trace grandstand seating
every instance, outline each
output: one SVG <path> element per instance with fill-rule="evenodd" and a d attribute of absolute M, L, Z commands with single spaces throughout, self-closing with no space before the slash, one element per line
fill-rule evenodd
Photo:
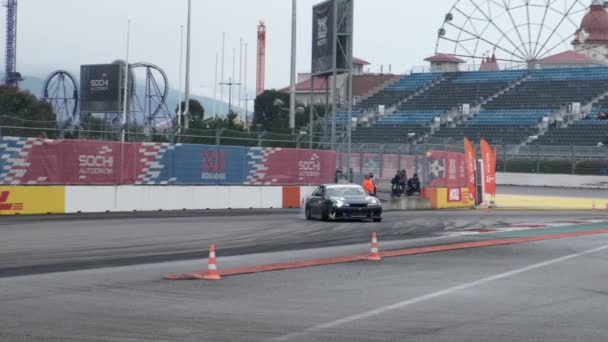
<path fill-rule="evenodd" d="M 566 128 L 559 128 L 551 129 L 537 140 L 534 144 L 545 145 L 568 146 L 572 145 L 577 146 L 596 146 L 599 142 L 606 143 L 608 136 L 608 120 L 580 120 Z"/>
<path fill-rule="evenodd" d="M 371 127 L 359 128 L 352 132 L 352 140 L 357 143 L 368 143 L 391 144 L 406 144 L 416 140 L 430 133 L 431 129 L 429 125 L 400 125 L 399 124 L 382 126 L 376 125 Z M 413 133 L 413 137 L 409 136 Z"/>
<path fill-rule="evenodd" d="M 499 97 L 484 106 L 485 109 L 518 109 L 549 108 L 558 109 L 563 105 L 574 102 L 587 103 L 608 90 L 608 68 L 576 68 L 554 69 L 533 70 L 529 79 L 518 87 Z"/>
<path fill-rule="evenodd" d="M 485 138 L 496 144 L 521 144 L 531 136 L 539 135 L 539 122 L 572 101 L 587 104 L 608 91 L 608 67 L 589 67 L 585 68 L 569 68 L 525 70 L 416 74 L 406 76 L 361 103 L 359 109 L 374 109 L 381 104 L 389 108 L 401 102 L 396 113 L 384 117 L 370 127 L 358 128 L 353 134 L 353 141 L 364 143 L 408 143 L 430 134 L 433 119 L 462 104 L 482 105 L 482 111 L 469 120 L 452 127 L 443 126 L 432 134 L 433 139 L 460 141 L 465 135 L 474 140 Z M 589 120 L 582 120 L 566 128 L 552 128 L 535 143 L 553 145 L 595 145 L 599 142 L 608 140 L 608 120 L 596 120 L 598 113 L 608 111 L 608 97 L 594 105 Z M 408 97 L 433 83 L 436 85 L 403 102 Z M 407 133 L 416 133 L 414 140 Z M 511 85 L 510 90 L 501 93 Z"/>
<path fill-rule="evenodd" d="M 348 112 L 341 112 L 336 114 L 336 121 L 338 125 L 346 125 L 348 121 Z M 359 110 L 354 110 L 351 115 L 352 118 L 356 118 L 360 117 L 363 113 Z"/>
<path fill-rule="evenodd" d="M 446 111 L 463 104 L 477 105 L 506 88 L 513 82 L 523 77 L 526 73 L 522 71 L 513 72 L 509 71 L 507 72 L 478 72 L 456 73 L 446 74 L 446 80 L 413 99 L 404 103 L 400 107 L 401 110 L 441 110 Z M 479 79 L 485 79 L 480 83 Z"/>
<path fill-rule="evenodd" d="M 551 109 L 517 109 L 513 110 L 486 110 L 481 112 L 466 123 L 470 125 L 536 125 L 540 123 L 543 117 L 549 116 L 554 111 Z"/>
<path fill-rule="evenodd" d="M 390 125 L 428 125 L 432 123 L 434 119 L 442 114 L 442 111 L 401 111 L 396 113 L 386 116 L 377 122 L 377 125 L 383 126 Z"/>
<path fill-rule="evenodd" d="M 484 138 L 491 143 L 495 144 L 516 145 L 521 143 L 531 136 L 537 135 L 539 131 L 537 126 L 523 125 L 471 125 L 469 124 L 450 128 L 444 127 L 439 131 L 434 133 L 433 137 L 445 140 L 451 139 L 453 141 L 462 141 L 465 136 L 474 141 L 478 141 Z"/>
<path fill-rule="evenodd" d="M 363 101 L 357 105 L 357 108 L 361 110 L 376 110 L 379 105 L 384 105 L 388 108 L 391 107 L 404 100 L 419 90 L 428 86 L 434 82 L 442 78 L 444 74 L 438 73 L 423 73 L 404 76 L 396 82 L 390 85 L 376 94 Z"/>

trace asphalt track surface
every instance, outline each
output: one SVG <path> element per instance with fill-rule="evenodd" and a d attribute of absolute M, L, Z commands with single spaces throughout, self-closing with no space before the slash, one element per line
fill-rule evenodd
<path fill-rule="evenodd" d="M 608 341 L 606 314 L 608 303 L 608 234 L 390 258 L 379 263 L 361 262 L 224 278 L 221 282 L 186 281 L 174 282 L 161 279 L 163 275 L 204 269 L 208 244 L 217 243 L 220 267 L 233 267 L 365 253 L 372 231 L 379 231 L 382 249 L 394 249 L 457 242 L 464 238 L 442 236 L 446 232 L 474 227 L 501 227 L 512 224 L 596 218 L 608 220 L 606 212 L 527 212 L 503 211 L 389 212 L 382 224 L 306 222 L 298 211 L 270 212 L 259 216 L 237 211 L 226 217 L 211 213 L 158 213 L 147 216 L 55 217 L 38 219 L 20 218 L 0 220 L 0 341 L 388 341 Z"/>

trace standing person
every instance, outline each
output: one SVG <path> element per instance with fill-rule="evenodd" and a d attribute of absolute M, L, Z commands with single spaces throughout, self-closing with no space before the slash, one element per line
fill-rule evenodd
<path fill-rule="evenodd" d="M 349 170 L 348 179 L 349 183 L 354 184 L 354 172 L 353 168 L 350 168 Z"/>
<path fill-rule="evenodd" d="M 365 178 L 362 185 L 364 189 L 368 194 L 373 196 L 375 193 L 375 187 L 372 181 L 369 176 L 365 176 Z"/>
<path fill-rule="evenodd" d="M 400 196 L 401 196 L 406 193 L 408 177 L 407 179 L 407 173 L 405 170 L 401 170 L 400 174 L 399 183 L 401 189 L 401 193 Z"/>
<path fill-rule="evenodd" d="M 335 177 L 335 184 L 338 184 L 342 178 L 343 176 L 342 168 L 340 167 L 336 170 Z"/>
<path fill-rule="evenodd" d="M 370 172 L 369 177 L 373 185 L 373 196 L 376 196 L 377 192 L 376 183 L 375 177 L 373 172 Z"/>
<path fill-rule="evenodd" d="M 401 176 L 400 172 L 396 173 L 396 174 L 391 181 L 392 189 L 391 197 L 393 198 L 400 197 L 402 192 L 401 186 L 400 184 L 401 180 Z"/>

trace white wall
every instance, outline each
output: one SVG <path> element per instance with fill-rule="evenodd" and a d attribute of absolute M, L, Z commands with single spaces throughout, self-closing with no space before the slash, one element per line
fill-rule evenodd
<path fill-rule="evenodd" d="M 87 212 L 104 212 L 108 211 L 121 212 L 140 211 L 222 209 L 253 209 L 282 208 L 282 187 L 212 186 L 97 186 L 67 186 L 66 191 L 66 213 Z"/>
<path fill-rule="evenodd" d="M 584 176 L 562 175 L 540 174 L 508 173 L 497 173 L 497 185 L 504 185 L 528 186 L 549 187 L 583 188 L 593 189 L 608 189 L 608 176 Z"/>

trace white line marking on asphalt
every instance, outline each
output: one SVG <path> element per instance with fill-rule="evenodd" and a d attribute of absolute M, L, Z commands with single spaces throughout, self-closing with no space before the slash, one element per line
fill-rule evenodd
<path fill-rule="evenodd" d="M 405 308 L 412 305 L 431 300 L 460 291 L 483 285 L 487 283 L 515 276 L 527 272 L 583 256 L 603 251 L 608 249 L 608 245 L 601 247 L 535 264 L 522 268 L 480 279 L 472 282 L 466 283 L 414 298 L 406 300 L 376 309 L 314 326 L 299 332 L 290 333 L 273 339 L 273 341 L 286 341 L 313 333 L 319 332 L 323 330 L 335 328 L 342 325 L 365 319 L 392 311 Z"/>

